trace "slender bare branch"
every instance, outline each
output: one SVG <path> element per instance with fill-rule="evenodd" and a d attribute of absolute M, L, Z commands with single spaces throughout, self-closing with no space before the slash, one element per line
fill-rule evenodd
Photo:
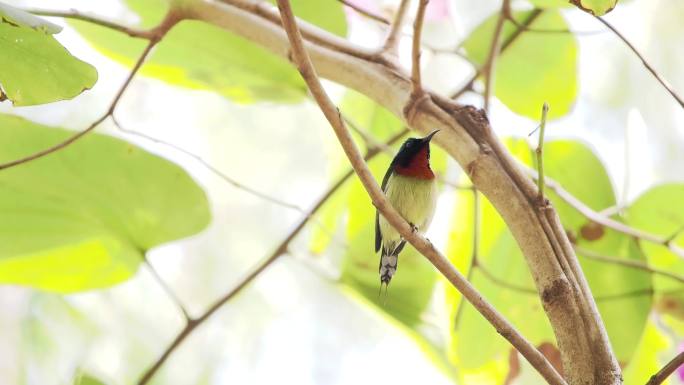
<path fill-rule="evenodd" d="M 604 255 L 582 247 L 575 246 L 575 250 L 580 256 L 597 261 L 602 262 L 619 265 L 644 271 L 649 273 L 663 276 L 672 279 L 681 283 L 684 283 L 684 276 L 670 272 L 670 271 L 653 267 L 647 263 L 637 260 L 632 260 L 624 258 Z"/>
<path fill-rule="evenodd" d="M 421 51 L 422 32 L 425 13 L 429 0 L 419 0 L 419 3 L 413 27 L 412 54 L 412 76 L 411 76 L 413 87 L 413 94 L 418 95 L 422 92 L 421 67 L 420 63 Z"/>
<path fill-rule="evenodd" d="M 155 280 L 165 293 L 172 301 L 175 305 L 182 313 L 185 319 L 186 323 L 192 322 L 192 318 L 180 299 L 173 290 L 163 278 L 159 275 L 157 271 L 154 267 L 150 262 L 147 257 L 143 257 L 143 261 L 146 266 Z"/>
<path fill-rule="evenodd" d="M 405 16 L 409 6 L 410 0 L 401 0 L 393 21 L 390 26 L 390 30 L 386 38 L 381 51 L 387 53 L 391 54 L 396 56 L 400 37 L 404 22 Z"/>
<path fill-rule="evenodd" d="M 516 41 L 529 26 L 533 24 L 544 11 L 540 9 L 534 9 L 526 19 L 516 25 L 516 28 L 511 35 L 506 38 L 500 46 L 499 56 L 505 52 L 510 47 L 512 43 Z M 464 84 L 464 85 L 450 95 L 450 99 L 456 99 L 468 91 L 473 89 L 475 82 L 484 72 L 486 63 L 483 64 Z"/>
<path fill-rule="evenodd" d="M 278 5 L 286 32 L 291 45 L 294 61 L 322 111 L 330 123 L 353 167 L 380 213 L 398 230 L 400 234 L 430 261 L 495 327 L 551 384 L 564 384 L 565 382 L 540 352 L 521 335 L 489 304 L 481 296 L 434 246 L 421 235 L 413 231 L 409 225 L 388 202 L 360 154 L 337 109 L 327 95 L 319 80 L 307 53 L 293 13 L 288 0 L 278 0 Z"/>
<path fill-rule="evenodd" d="M 684 258 L 684 249 L 676 245 L 671 239 L 633 228 L 627 225 L 600 214 L 589 207 L 562 187 L 558 182 L 546 177 L 545 182 L 546 187 L 555 192 L 561 199 L 581 213 L 585 217 L 590 220 L 611 229 L 642 240 L 661 245 L 667 248 L 673 253 Z M 537 174 L 531 170 L 528 170 L 536 180 Z"/>
<path fill-rule="evenodd" d="M 357 5 L 350 1 L 346 0 L 336 0 L 339 2 L 352 9 L 358 13 L 366 17 L 379 22 L 386 25 L 390 25 L 391 23 L 389 20 L 382 16 L 369 11 Z"/>
<path fill-rule="evenodd" d="M 510 5 L 509 0 L 502 0 L 502 5 L 501 10 L 497 19 L 491 41 L 487 58 L 483 66 L 482 70 L 485 79 L 484 83 L 485 87 L 484 92 L 484 110 L 489 112 L 489 103 L 493 86 L 495 79 L 495 69 L 498 56 L 501 51 L 501 40 L 504 23 L 510 13 Z"/>
<path fill-rule="evenodd" d="M 104 114 L 98 118 L 85 129 L 77 132 L 65 140 L 50 147 L 19 159 L 14 160 L 6 163 L 0 164 L 0 170 L 9 168 L 26 163 L 50 154 L 62 149 L 68 146 L 84 136 L 93 130 L 106 119 L 112 115 L 123 94 L 128 87 L 139 70 L 154 46 L 160 41 L 156 38 L 149 41 L 149 42 L 116 94 L 113 100 Z"/>
<path fill-rule="evenodd" d="M 149 30 L 145 30 L 129 27 L 97 16 L 85 14 L 77 10 L 73 9 L 66 11 L 35 9 L 25 9 L 25 11 L 35 15 L 51 17 L 58 17 L 79 20 L 114 30 L 135 38 L 140 38 L 148 40 L 152 40 L 157 35 L 157 31 L 153 29 Z"/>
<path fill-rule="evenodd" d="M 677 102 L 684 109 L 684 101 L 671 86 L 654 68 L 636 48 L 632 43 L 628 40 L 611 24 L 601 17 L 596 16 L 596 19 L 613 32 L 619 39 L 623 41 L 634 54 L 638 57 L 645 67 Z"/>
<path fill-rule="evenodd" d="M 546 125 L 547 115 L 549 108 L 548 104 L 545 102 L 543 105 L 540 123 L 539 132 L 539 136 L 538 145 L 535 150 L 537 162 L 538 178 L 538 196 L 537 198 L 538 202 L 543 203 L 544 201 L 544 179 L 543 156 L 543 149 L 545 130 Z"/>
<path fill-rule="evenodd" d="M 669 362 L 659 371 L 650 378 L 646 385 L 658 385 L 662 383 L 678 368 L 684 364 L 684 352 L 681 352 L 676 356 Z"/>

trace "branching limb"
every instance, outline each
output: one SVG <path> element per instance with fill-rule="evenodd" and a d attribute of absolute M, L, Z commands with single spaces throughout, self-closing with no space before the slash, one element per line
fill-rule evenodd
<path fill-rule="evenodd" d="M 652 376 L 649 380 L 646 385 L 658 385 L 662 383 L 678 368 L 684 364 L 684 352 L 681 352 L 669 362 L 657 373 Z"/>
<path fill-rule="evenodd" d="M 360 154 L 338 111 L 323 89 L 307 53 L 288 0 L 278 0 L 278 5 L 286 32 L 291 45 L 294 61 L 312 93 L 335 132 L 356 173 L 371 197 L 374 204 L 385 218 L 398 230 L 401 235 L 432 262 L 438 269 L 496 328 L 542 375 L 548 381 L 553 384 L 564 384 L 565 382 L 540 352 L 521 335 L 488 303 L 479 294 L 442 254 L 438 252 L 430 242 L 418 233 L 411 230 L 409 225 L 388 202 Z"/>
<path fill-rule="evenodd" d="M 684 99 L 681 98 L 672 87 L 649 63 L 630 41 L 625 38 L 615 27 L 604 19 L 597 16 L 596 19 L 609 29 L 621 40 L 625 43 L 634 54 L 638 57 L 645 67 L 677 102 L 684 109 Z"/>
<path fill-rule="evenodd" d="M 410 0 L 401 0 L 393 21 L 390 26 L 390 30 L 386 38 L 382 48 L 381 52 L 391 54 L 396 56 L 402 27 L 403 27 L 405 16 L 409 6 Z"/>

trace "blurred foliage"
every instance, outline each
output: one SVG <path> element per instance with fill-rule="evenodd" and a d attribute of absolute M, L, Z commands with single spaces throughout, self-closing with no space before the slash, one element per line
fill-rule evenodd
<path fill-rule="evenodd" d="M 611 11 L 617 4 L 617 0 L 569 0 L 579 8 L 593 15 L 597 16 L 601 16 Z"/>
<path fill-rule="evenodd" d="M 97 71 L 93 66 L 80 60 L 69 53 L 52 35 L 61 29 L 57 26 L 34 16 L 0 3 L 0 85 L 0 102 L 5 96 L 16 106 L 24 106 L 42 104 L 72 98 L 93 86 L 97 80 Z"/>
<path fill-rule="evenodd" d="M 575 101 L 577 94 L 577 40 L 572 34 L 562 33 L 539 33 L 532 31 L 518 31 L 519 28 L 510 21 L 505 21 L 501 37 L 502 51 L 497 59 L 493 94 L 503 103 L 514 112 L 535 119 L 539 118 L 539 107 L 545 102 L 554 107 L 549 110 L 549 118 L 559 117 L 568 113 Z M 464 45 L 468 57 L 480 67 L 487 61 L 499 13 L 495 13 L 476 28 L 470 35 Z M 515 12 L 513 16 L 518 23 L 534 29 L 567 30 L 568 26 L 564 19 L 556 9 Z"/>
<path fill-rule="evenodd" d="M 106 287 L 130 278 L 136 271 L 147 250 L 164 243 L 194 234 L 206 227 L 210 219 L 208 204 L 204 191 L 178 166 L 126 142 L 110 137 L 93 133 L 61 151 L 24 165 L 4 170 L 0 174 L 0 234 L 0 282 L 28 285 L 47 290 L 67 292 Z M 17 117 L 0 114 L 0 162 L 17 159 L 64 140 L 71 132 L 33 123 Z"/>
<path fill-rule="evenodd" d="M 198 21 L 186 20 L 173 27 L 156 48 L 141 70 L 143 74 L 158 78 L 172 84 L 195 89 L 207 89 L 215 91 L 238 103 L 249 103 L 260 101 L 297 102 L 306 96 L 306 87 L 298 72 L 287 61 L 236 35 L 214 26 Z M 141 54 L 147 42 L 89 23 L 71 20 L 73 26 L 102 53 L 121 63 L 131 66 Z M 346 23 L 341 4 L 336 2 L 297 0 L 291 2 L 297 15 L 322 28 L 342 36 L 346 35 Z M 192 2 L 172 2 L 165 0 L 126 0 L 126 4 L 141 17 L 137 27 L 148 28 L 157 26 L 171 6 L 192 6 Z"/>

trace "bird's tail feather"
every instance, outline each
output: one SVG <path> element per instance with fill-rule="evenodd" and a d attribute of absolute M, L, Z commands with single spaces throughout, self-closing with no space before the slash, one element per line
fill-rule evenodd
<path fill-rule="evenodd" d="M 397 244 L 387 245 L 383 245 L 382 250 L 379 268 L 380 279 L 381 281 L 381 288 L 384 283 L 384 285 L 388 286 L 397 269 L 398 263 L 398 255 L 402 250 L 406 242 L 403 240 Z"/>

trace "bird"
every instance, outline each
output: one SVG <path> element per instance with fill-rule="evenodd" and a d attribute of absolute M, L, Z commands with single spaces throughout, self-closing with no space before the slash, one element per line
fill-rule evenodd
<path fill-rule="evenodd" d="M 430 167 L 430 141 L 439 130 L 435 130 L 423 138 L 409 138 L 402 145 L 390 164 L 383 178 L 381 187 L 388 200 L 403 218 L 410 224 L 414 231 L 424 232 L 430 224 L 436 208 L 437 189 L 434 174 Z M 381 251 L 379 270 L 381 284 L 380 291 L 384 284 L 387 289 L 393 276 L 396 272 L 398 263 L 398 256 L 404 247 L 406 242 L 396 229 L 376 210 L 375 225 L 375 252 Z"/>

